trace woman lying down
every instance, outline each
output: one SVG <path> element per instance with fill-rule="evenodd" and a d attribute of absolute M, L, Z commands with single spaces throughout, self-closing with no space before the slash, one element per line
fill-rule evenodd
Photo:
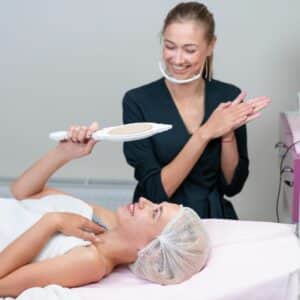
<path fill-rule="evenodd" d="M 156 204 L 142 197 L 137 203 L 121 206 L 115 213 L 97 205 L 92 205 L 45 186 L 46 182 L 53 173 L 71 160 L 88 155 L 92 150 L 96 142 L 91 138 L 91 134 L 99 128 L 95 122 L 89 128 L 70 128 L 68 140 L 60 143 L 20 176 L 12 185 L 12 194 L 17 199 L 0 199 L 0 296 L 10 296 L 15 297 L 28 288 L 56 284 L 66 287 L 75 287 L 98 281 L 110 273 L 117 265 L 128 264 L 131 270 L 138 276 L 160 284 L 172 284 L 179 283 L 189 278 L 205 266 L 209 253 L 209 241 L 200 219 L 192 209 L 167 202 Z"/>

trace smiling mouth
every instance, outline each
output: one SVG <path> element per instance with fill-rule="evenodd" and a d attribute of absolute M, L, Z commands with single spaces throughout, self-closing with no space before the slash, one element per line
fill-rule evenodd
<path fill-rule="evenodd" d="M 188 68 L 190 66 L 180 66 L 172 65 L 172 67 L 176 70 L 183 70 Z"/>
<path fill-rule="evenodd" d="M 170 65 L 170 66 L 172 70 L 172 72 L 174 72 L 176 74 L 180 74 L 185 73 L 185 71 L 189 69 L 190 65 L 182 66 Z"/>

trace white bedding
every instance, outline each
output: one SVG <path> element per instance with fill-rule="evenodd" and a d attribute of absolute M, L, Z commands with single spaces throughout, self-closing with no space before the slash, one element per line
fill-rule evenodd
<path fill-rule="evenodd" d="M 136 277 L 125 267 L 120 268 L 98 283 L 74 289 L 66 289 L 56 286 L 51 286 L 41 289 L 34 288 L 26 291 L 18 299 L 22 300 L 49 299 L 76 300 L 80 299 L 85 300 L 107 299 L 112 300 L 136 299 L 149 300 L 157 299 L 188 300 L 268 300 L 296 300 L 298 292 L 298 272 L 300 268 L 300 250 L 299 241 L 293 233 L 294 228 L 290 225 L 262 222 L 222 220 L 211 219 L 204 222 L 212 242 L 213 249 L 206 268 L 186 282 L 172 286 L 162 286 L 145 281 Z"/>
<path fill-rule="evenodd" d="M 205 220 L 206 227 L 212 240 L 213 250 L 207 266 L 204 270 L 186 282 L 172 286 L 160 286 L 137 278 L 125 268 L 120 268 L 99 283 L 72 290 L 84 300 L 103 299 L 116 300 L 131 299 L 154 300 L 152 299 L 194 300 L 264 300 L 268 299 L 277 300 L 296 300 L 298 291 L 298 272 L 300 268 L 300 248 L 298 239 L 294 236 L 292 226 L 288 225 L 265 222 L 235 221 L 228 220 Z"/>
<path fill-rule="evenodd" d="M 43 288 L 36 287 L 32 288 L 26 290 L 17 297 L 16 300 L 81 300 L 80 296 L 79 296 L 70 289 L 61 287 L 62 286 L 54 285 L 49 285 Z M 3 297 L 5 298 L 0 297 L 0 300 L 13 300 L 16 298 L 8 297 Z"/>

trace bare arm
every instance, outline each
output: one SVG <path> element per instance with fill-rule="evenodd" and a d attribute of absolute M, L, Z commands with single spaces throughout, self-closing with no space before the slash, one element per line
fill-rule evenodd
<path fill-rule="evenodd" d="M 21 175 L 11 186 L 11 191 L 13 195 L 16 199 L 20 200 L 31 197 L 35 197 L 38 198 L 41 194 L 41 193 L 46 191 L 45 185 L 48 180 L 53 174 L 57 170 L 61 167 L 68 162 L 68 157 L 60 149 L 56 147 L 45 155 L 32 166 Z"/>
<path fill-rule="evenodd" d="M 20 267 L 26 264 L 31 262 L 34 258 L 41 250 L 45 245 L 48 240 L 57 232 L 57 222 L 54 222 L 54 218 L 53 218 L 48 214 L 43 217 L 33 226 L 4 249 L 0 254 L 0 278 L 2 278 L 15 270 Z"/>
<path fill-rule="evenodd" d="M 234 130 L 233 130 L 222 136 L 221 143 L 222 141 L 221 148 L 221 167 L 227 184 L 230 184 L 232 180 L 237 166 L 239 162 L 239 153 L 238 149 L 237 142 Z M 266 107 L 270 103 L 270 99 L 266 97 L 258 97 L 247 101 L 247 103 L 251 108 L 250 113 L 244 116 L 244 118 L 239 119 L 239 121 L 233 129 L 237 128 L 260 116 L 260 111 Z M 232 102 L 227 103 L 224 108 L 238 105 L 244 99 L 239 96 Z"/>
<path fill-rule="evenodd" d="M 99 281 L 105 274 L 105 267 L 99 256 L 97 250 L 93 245 L 88 247 L 80 247 L 72 250 L 64 255 L 36 263 L 32 263 L 22 266 L 6 276 L 0 279 L 0 297 L 16 297 L 25 290 L 32 287 L 43 287 L 50 284 L 57 284 L 66 287 L 75 287 Z"/>
<path fill-rule="evenodd" d="M 56 233 L 60 232 L 66 235 L 72 235 L 86 240 L 97 241 L 96 236 L 90 232 L 99 233 L 103 232 L 102 228 L 82 216 L 70 213 L 49 213 L 45 215 L 35 224 L 4 249 L 0 254 L 0 296 L 16 295 L 24 289 L 33 286 L 41 286 L 51 283 L 63 284 L 70 286 L 90 282 L 94 277 L 88 276 L 83 279 L 79 273 L 75 276 L 71 276 L 73 256 L 65 255 L 61 257 L 69 257 L 65 260 L 60 257 L 50 260 L 51 262 L 46 262 L 31 263 L 35 257 L 39 254 L 49 239 Z M 92 257 L 86 256 L 73 265 L 84 269 L 87 262 L 88 266 Z M 61 274 L 58 272 L 58 268 L 62 270 Z M 52 262 L 56 263 L 52 266 Z"/>
<path fill-rule="evenodd" d="M 70 127 L 69 131 L 70 139 L 67 141 L 60 142 L 54 149 L 50 151 L 23 173 L 11 186 L 11 191 L 14 197 L 19 200 L 27 198 L 39 198 L 50 193 L 63 193 L 61 191 L 50 189 L 45 186 L 49 178 L 59 169 L 71 160 L 90 154 L 96 142 L 90 138 L 92 132 L 98 129 L 98 123 L 94 123 L 88 128 L 82 127 L 77 131 Z"/>
<path fill-rule="evenodd" d="M 172 162 L 165 166 L 162 170 L 161 176 L 163 185 L 166 192 L 170 198 L 187 176 L 198 160 L 201 156 L 209 141 L 227 134 L 231 132 L 235 128 L 247 123 L 247 116 L 253 112 L 251 105 L 241 102 L 246 95 L 242 93 L 238 96 L 236 105 L 229 106 L 227 103 L 223 103 L 218 106 L 212 114 L 208 121 L 192 136 L 188 142 Z M 224 167 L 224 157 L 229 160 L 225 162 L 225 171 L 227 178 L 231 177 L 236 166 L 237 154 L 237 149 L 235 149 L 231 146 L 226 146 L 222 149 L 223 165 Z"/>
<path fill-rule="evenodd" d="M 79 215 L 71 213 L 53 213 L 47 213 L 36 223 L 5 248 L 0 254 L 0 279 L 22 266 L 31 262 L 40 252 L 51 237 L 56 233 L 60 232 L 66 235 L 72 235 L 90 241 L 96 241 L 96 236 L 92 233 L 99 233 L 103 232 L 103 229 L 88 219 Z"/>
<path fill-rule="evenodd" d="M 227 184 L 230 184 L 232 180 L 234 173 L 235 170 L 238 164 L 239 159 L 239 155 L 238 151 L 236 138 L 234 133 L 233 133 L 227 137 L 222 139 L 221 144 L 221 168 L 225 177 Z"/>
<path fill-rule="evenodd" d="M 241 103 L 231 109 L 223 109 L 224 103 L 220 104 L 211 115 L 208 121 L 198 129 L 181 150 L 175 158 L 166 165 L 162 166 L 162 164 L 159 160 L 151 142 L 146 140 L 137 142 L 127 143 L 124 144 L 124 152 L 127 162 L 135 168 L 135 177 L 139 182 L 139 187 L 142 194 L 148 197 L 154 202 L 166 201 L 170 198 L 182 183 L 201 156 L 203 152 L 210 140 L 221 137 L 233 130 L 238 124 L 242 125 L 250 119 L 245 120 L 245 115 L 249 115 L 253 110 L 248 103 Z M 141 108 L 136 99 L 129 94 L 126 94 L 123 101 L 123 123 L 140 122 L 144 121 L 144 116 Z M 240 94 L 239 98 L 244 99 L 245 94 Z M 263 97 L 258 97 L 261 102 Z"/>

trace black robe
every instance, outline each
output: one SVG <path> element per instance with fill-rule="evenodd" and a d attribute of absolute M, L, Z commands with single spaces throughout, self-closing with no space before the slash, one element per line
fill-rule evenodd
<path fill-rule="evenodd" d="M 167 201 L 191 207 L 203 218 L 228 218 L 237 219 L 237 216 L 230 202 L 224 199 L 223 195 L 233 196 L 240 192 L 248 176 L 248 162 L 246 129 L 243 125 L 235 131 L 239 155 L 239 161 L 230 184 L 226 183 L 221 168 L 221 138 L 215 139 L 209 142 L 205 150 L 188 175 L 173 195 L 169 198 L 164 189 L 161 180 L 161 169 L 174 159 L 191 137 L 182 119 L 163 79 L 160 79 L 151 83 L 129 91 L 125 95 L 123 101 L 123 120 L 124 124 L 135 122 L 152 122 L 172 124 L 172 129 L 149 138 L 137 141 L 124 143 L 124 153 L 127 161 L 134 169 L 134 174 L 138 183 L 135 190 L 133 201 L 136 202 L 141 195 L 156 203 Z M 202 124 L 206 122 L 219 103 L 234 100 L 241 91 L 233 85 L 214 80 L 205 82 L 205 111 Z"/>

